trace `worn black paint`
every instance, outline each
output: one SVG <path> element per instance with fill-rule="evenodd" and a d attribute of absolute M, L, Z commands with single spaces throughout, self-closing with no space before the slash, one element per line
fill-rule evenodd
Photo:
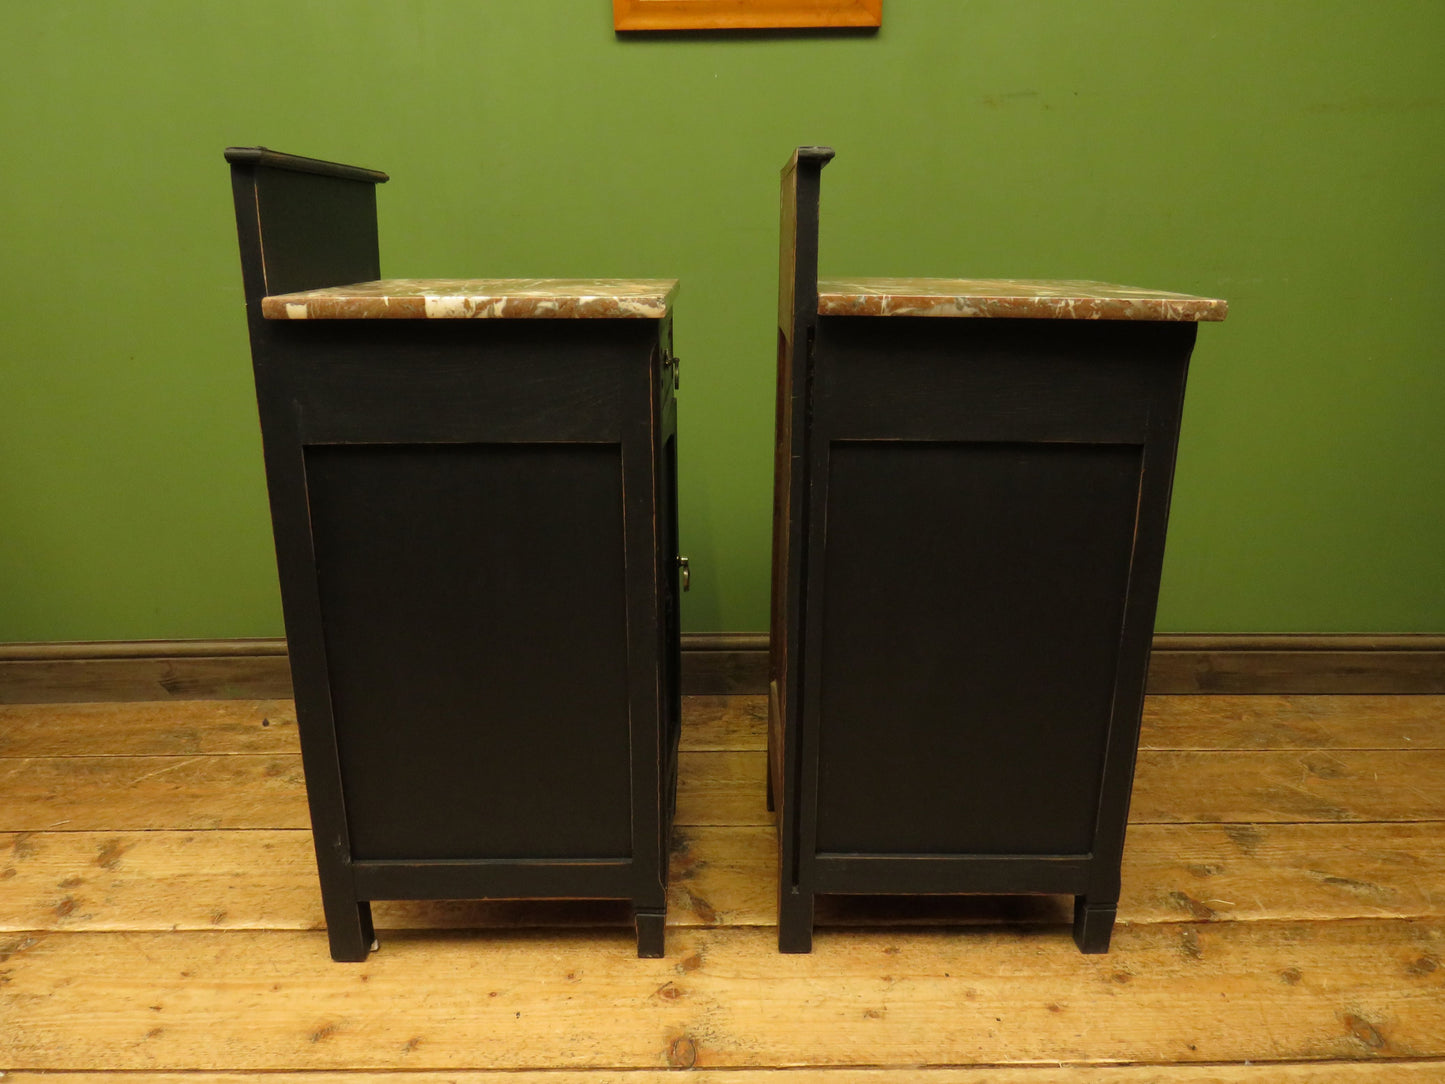
<path fill-rule="evenodd" d="M 259 308 L 267 294 L 378 279 L 374 172 L 244 148 L 229 150 L 258 401 L 307 789 L 332 955 L 337 960 L 364 960 L 373 940 L 369 900 L 398 898 L 621 898 L 633 903 L 640 955 L 662 955 L 668 847 L 680 721 L 675 438 L 669 319 L 391 321 L 266 321 Z"/>

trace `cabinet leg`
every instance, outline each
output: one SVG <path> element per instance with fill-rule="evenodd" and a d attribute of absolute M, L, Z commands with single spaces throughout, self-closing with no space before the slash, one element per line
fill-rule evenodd
<path fill-rule="evenodd" d="M 783 888 L 779 894 L 779 951 L 785 953 L 810 953 L 812 948 L 814 913 L 814 896 L 812 892 Z"/>
<path fill-rule="evenodd" d="M 775 803 L 772 774 L 770 766 L 766 771 L 766 808 L 768 812 L 775 812 Z"/>
<path fill-rule="evenodd" d="M 367 901 L 342 900 L 333 904 L 324 900 L 328 936 L 332 960 L 339 962 L 363 962 L 375 945 L 375 936 L 370 905 Z"/>
<path fill-rule="evenodd" d="M 1075 897 L 1073 936 L 1080 951 L 1086 954 L 1103 954 L 1108 952 L 1117 910 L 1117 903 L 1093 903 L 1084 896 Z"/>
<path fill-rule="evenodd" d="M 637 940 L 637 953 L 639 958 L 662 958 L 665 954 L 665 910 L 639 909 L 635 909 L 635 921 Z"/>

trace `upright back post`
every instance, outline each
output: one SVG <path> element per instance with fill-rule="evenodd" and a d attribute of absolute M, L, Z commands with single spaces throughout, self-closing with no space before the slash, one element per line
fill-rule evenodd
<path fill-rule="evenodd" d="M 818 319 L 817 273 L 821 168 L 835 156 L 832 148 L 809 146 L 796 149 L 781 173 L 779 290 L 770 655 L 768 791 L 769 807 L 778 809 L 782 855 L 779 900 L 780 913 L 802 905 L 811 911 L 811 894 L 798 894 L 798 859 L 793 821 L 798 811 L 799 766 L 797 762 L 798 741 L 785 739 L 800 725 L 802 684 L 797 670 L 803 630 L 803 541 L 807 536 L 807 428 L 805 424 L 812 377 L 812 347 Z M 798 926 L 811 930 L 811 914 Z"/>
<path fill-rule="evenodd" d="M 230 164 L 251 346 L 282 597 L 319 876 L 333 957 L 339 960 L 363 960 L 374 940 L 369 903 L 355 901 L 348 831 L 342 811 L 342 784 L 316 609 L 315 560 L 312 553 L 300 439 L 295 431 L 296 409 L 283 383 L 269 374 L 288 369 L 287 328 L 263 317 L 260 304 L 265 296 L 379 279 L 375 186 L 388 179 L 385 173 L 252 147 L 232 147 L 224 152 Z"/>

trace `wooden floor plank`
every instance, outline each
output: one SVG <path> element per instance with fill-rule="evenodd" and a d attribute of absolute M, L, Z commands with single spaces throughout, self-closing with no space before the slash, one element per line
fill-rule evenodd
<path fill-rule="evenodd" d="M 685 1084 L 894 1084 L 903 1079 L 931 1084 L 1438 1084 L 1445 1076 L 1445 1065 L 1437 1061 L 1375 1061 L 1359 1063 L 1319 1062 L 1224 1066 L 987 1066 L 935 1069 L 908 1066 L 904 1077 L 898 1069 L 798 1069 L 781 1076 L 773 1070 L 692 1070 Z M 675 1069 L 662 1070 L 558 1071 L 366 1072 L 212 1073 L 208 1072 L 152 1073 L 125 1078 L 134 1084 L 352 1084 L 540 1084 L 680 1084 Z M 116 1084 L 114 1075 L 101 1073 L 33 1073 L 24 1071 L 7 1073 L 6 1084 Z"/>
<path fill-rule="evenodd" d="M 39 833 L 0 835 L 0 930 L 321 929 L 323 922 L 309 831 Z M 1125 924 L 1194 921 L 1298 921 L 1361 918 L 1445 919 L 1445 822 L 1409 824 L 1215 826 L 1137 825 L 1130 830 L 1125 854 L 1120 919 Z M 697 826 L 678 829 L 674 840 L 668 920 L 671 926 L 771 925 L 776 923 L 776 839 L 771 827 Z M 631 919 L 624 906 L 576 901 L 545 902 L 389 901 L 373 905 L 381 929 L 473 929 L 527 927 L 627 926 Z M 823 925 L 1061 923 L 1069 918 L 1068 901 L 1049 898 L 981 898 L 898 897 L 880 900 L 824 900 L 818 908 Z"/>
<path fill-rule="evenodd" d="M 72 831 L 177 830 L 275 828 L 309 828 L 309 822 L 300 757 L 296 754 L 53 757 L 0 759 L 0 831 L 40 831 L 57 828 Z"/>
<path fill-rule="evenodd" d="M 1445 750 L 1371 751 L 1344 750 L 1310 751 L 1140 751 L 1129 818 L 1134 823 L 1398 821 L 1445 820 Z"/>
<path fill-rule="evenodd" d="M 1184 922 L 1310 922 L 1358 918 L 1445 919 L 1445 821 L 1416 824 L 1136 825 L 1129 828 L 1123 865 L 1118 921 L 1129 924 Z M 820 900 L 818 910 L 819 925 L 958 926 L 1006 922 L 1062 925 L 1070 919 L 1072 899 L 1065 897 L 961 897 L 917 896 Z"/>
<path fill-rule="evenodd" d="M 303 830 L 0 833 L 0 931 L 99 930 L 322 929 L 324 925 L 310 831 Z M 668 923 L 677 926 L 774 923 L 775 839 L 771 829 L 692 829 L 680 831 L 675 839 Z M 372 906 L 378 929 L 457 929 L 631 926 L 631 908 L 615 901 L 379 901 Z"/>
<path fill-rule="evenodd" d="M 0 930 L 320 929 L 324 927 L 310 830 L 220 831 L 50 832 L 0 835 Z"/>
<path fill-rule="evenodd" d="M 1146 697 L 1140 746 L 1150 749 L 1445 749 L 1445 696 L 1172 695 Z M 293 700 L 201 700 L 94 704 L 0 704 L 0 757 L 292 752 L 297 749 Z M 683 748 L 693 750 L 762 750 L 766 744 L 766 698 L 762 696 L 684 696 Z"/>
<path fill-rule="evenodd" d="M 777 925 L 777 832 L 772 826 L 685 826 L 674 829 L 670 867 L 669 922 L 684 926 L 741 926 Z"/>
<path fill-rule="evenodd" d="M 1146 697 L 1141 732 L 1141 747 L 1155 749 L 1445 749 L 1445 696 L 1431 695 L 1398 696 L 1306 695 L 1241 696 L 1229 695 L 1178 695 Z"/>
<path fill-rule="evenodd" d="M 48 757 L 0 759 L 0 831 L 107 831 L 306 828 L 310 826 L 299 754 L 245 755 Z M 766 756 L 760 752 L 681 752 L 677 824 L 768 824 L 762 775 Z"/>
<path fill-rule="evenodd" d="M 116 703 L 0 705 L 0 757 L 221 754 L 226 753 L 282 753 L 299 751 L 293 700 L 202 700 Z M 682 747 L 691 751 L 766 748 L 766 698 L 761 696 L 696 696 L 683 697 L 684 727 Z"/>
<path fill-rule="evenodd" d="M 294 701 L 288 700 L 214 700 L 118 703 L 0 705 L 0 757 L 38 757 L 122 755 L 181 755 L 235 753 L 293 753 L 299 751 Z"/>
<path fill-rule="evenodd" d="M 0 757 L 227 754 L 299 752 L 294 701 L 289 700 L 214 700 L 79 704 L 0 705 Z M 684 727 L 682 747 L 693 751 L 766 748 L 766 698 L 761 696 L 697 696 L 683 697 Z"/>
<path fill-rule="evenodd" d="M 766 807 L 766 753 L 759 751 L 722 751 L 718 752 L 683 752 L 679 754 L 677 801 L 675 819 L 678 825 L 743 825 L 764 826 L 773 824 L 773 817 Z"/>
<path fill-rule="evenodd" d="M 1264 823 L 1445 820 L 1445 750 L 1180 751 L 1142 750 L 1138 758 L 1131 807 L 1131 823 Z M 772 816 L 765 809 L 765 753 L 729 751 L 681 755 L 678 812 L 680 824 L 770 824 Z"/>
<path fill-rule="evenodd" d="M 1445 918 L 1445 821 L 1410 824 L 1132 825 L 1127 832 L 1120 917 L 1132 922 L 1165 921 L 1170 917 L 1203 920 L 1300 921 L 1356 917 Z"/>
<path fill-rule="evenodd" d="M 0 831 L 108 831 L 309 828 L 300 754 L 257 754 L 253 755 L 131 756 L 0 758 Z M 684 752 L 679 755 L 677 824 L 770 824 L 763 782 L 764 752 Z"/>
<path fill-rule="evenodd" d="M 173 757 L 90 757 L 0 758 L 0 831 L 111 831 L 157 829 L 304 828 L 308 822 L 299 756 L 294 753 Z M 1130 816 L 1134 823 L 1275 823 L 1445 820 L 1445 750 L 1174 751 L 1140 752 Z M 764 752 L 731 750 L 679 754 L 678 825 L 769 825 L 773 821 L 765 806 Z"/>
<path fill-rule="evenodd" d="M 767 697 L 758 695 L 683 696 L 683 727 L 680 748 L 693 751 L 741 750 L 766 750 Z"/>
<path fill-rule="evenodd" d="M 303 830 L 278 831 L 0 833 L 0 931 L 85 930 L 323 929 L 324 925 L 310 833 Z M 771 828 L 692 828 L 679 830 L 674 840 L 668 922 L 676 927 L 775 923 L 775 837 Z M 378 929 L 449 929 L 631 925 L 630 909 L 609 902 L 565 901 L 381 901 L 372 907 Z"/>
<path fill-rule="evenodd" d="M 1301 749 L 1445 749 L 1445 696 L 1269 695 L 1156 695 L 1146 697 L 1141 730 L 1141 748 L 1190 750 Z M 684 697 L 684 747 L 699 749 L 765 749 L 766 743 L 767 704 L 764 696 Z M 688 745 L 690 732 L 697 735 L 695 743 Z"/>
<path fill-rule="evenodd" d="M 821 932 L 810 955 L 782 956 L 771 929 L 674 930 L 665 960 L 639 960 L 628 934 L 393 934 L 365 964 L 334 965 L 320 933 L 275 932 L 31 934 L 0 944 L 0 1063 L 15 1069 L 515 1069 L 833 1066 L 938 1066 L 1116 1061 L 1152 1063 L 1445 1056 L 1445 929 L 1440 924 L 1366 921 L 1286 925 L 1234 923 L 1122 927 L 1108 956 L 1082 956 L 1063 932 Z"/>
<path fill-rule="evenodd" d="M 1445 749 L 1445 696 L 1158 695 L 1146 697 L 1141 730 L 1141 748 L 1186 750 L 1307 749 Z M 767 704 L 764 696 L 684 697 L 684 747 L 698 749 L 766 749 Z"/>

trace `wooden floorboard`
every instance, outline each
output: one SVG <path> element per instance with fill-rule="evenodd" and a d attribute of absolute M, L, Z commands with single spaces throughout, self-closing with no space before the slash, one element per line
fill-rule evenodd
<path fill-rule="evenodd" d="M 1445 1063 L 1433 1061 L 1313 1062 L 1194 1066 L 980 1066 L 937 1069 L 914 1066 L 887 1069 L 691 1070 L 685 1084 L 893 1084 L 901 1080 L 938 1084 L 1437 1084 L 1445 1074 Z M 661 1070 L 627 1070 L 606 1072 L 482 1070 L 451 1072 L 403 1071 L 255 1073 L 194 1072 L 129 1074 L 119 1078 L 114 1074 L 78 1072 L 36 1073 L 23 1071 L 6 1074 L 7 1084 L 108 1084 L 141 1081 L 149 1084 L 353 1084 L 557 1084 L 680 1084 L 675 1069 Z"/>
<path fill-rule="evenodd" d="M 10 831 L 114 831 L 158 829 L 184 830 L 310 827 L 299 754 L 255 754 L 249 755 L 42 757 L 0 759 L 0 824 Z"/>
<path fill-rule="evenodd" d="M 76 704 L 0 705 L 0 757 L 43 757 L 121 755 L 179 755 L 241 753 L 293 753 L 299 751 L 294 700 L 200 700 L 196 701 Z"/>
<path fill-rule="evenodd" d="M 768 710 L 766 696 L 698 696 L 683 697 L 683 715 L 686 722 L 682 734 L 681 749 L 689 751 L 765 750 Z"/>
<path fill-rule="evenodd" d="M 299 753 L 257 753 L 168 756 L 77 756 L 0 758 L 0 826 L 11 831 L 112 831 L 306 828 L 310 825 Z M 764 753 L 747 751 L 680 752 L 676 823 L 681 824 L 759 825 L 772 823 L 765 804 Z"/>
<path fill-rule="evenodd" d="M 780 957 L 770 929 L 674 930 L 666 960 L 639 960 L 629 933 L 394 933 L 365 965 L 332 964 L 322 933 L 264 932 L 25 934 L 0 947 L 0 1009 L 10 1023 L 0 1041 L 0 1057 L 13 1068 L 110 1069 L 571 1068 L 758 1067 L 1122 1061 L 1183 1062 L 1445 1055 L 1445 926 L 1436 923 L 1364 922 L 1131 926 L 1118 931 L 1109 956 L 1083 956 L 1064 932 L 946 931 L 821 932 L 810 955 Z"/>
<path fill-rule="evenodd" d="M 323 925 L 309 830 L 0 833 L 0 930 L 320 929 Z M 1299 921 L 1374 918 L 1445 919 L 1445 821 L 1413 824 L 1135 825 L 1127 838 L 1119 918 L 1124 923 L 1199 921 Z M 668 920 L 672 926 L 774 925 L 776 921 L 776 839 L 772 827 L 694 826 L 679 829 L 674 838 Z M 374 904 L 376 924 L 383 929 L 422 929 L 629 925 L 626 908 L 582 901 L 388 901 Z M 1063 924 L 1069 917 L 1068 900 L 1047 898 L 900 898 L 824 902 L 819 915 L 822 924 Z"/>
<path fill-rule="evenodd" d="M 701 825 L 766 825 L 772 823 L 772 814 L 766 809 L 766 753 L 759 751 L 684 752 L 679 753 L 676 823 L 686 826 Z"/>
<path fill-rule="evenodd" d="M 1124 890 L 1120 914 L 1129 921 L 1163 921 L 1169 916 L 1199 920 L 1306 921 L 1354 917 L 1445 918 L 1445 821 L 1407 824 L 1132 825 L 1128 831 L 1123 872 Z"/>
<path fill-rule="evenodd" d="M 0 824 L 13 831 L 114 831 L 303 828 L 310 827 L 299 754 L 257 754 L 251 755 L 44 757 L 0 759 Z M 678 824 L 770 824 L 765 805 L 761 753 L 681 753 L 677 820 Z"/>
<path fill-rule="evenodd" d="M 1141 748 L 1178 750 L 1313 749 L 1445 749 L 1445 696 L 1286 696 L 1174 695 L 1146 697 L 1141 734 Z M 200 700 L 121 703 L 0 705 L 0 757 L 84 755 L 176 755 L 210 753 L 296 752 L 295 707 L 291 700 Z M 762 750 L 766 745 L 767 702 L 764 696 L 684 696 L 683 748 L 695 751 Z"/>
<path fill-rule="evenodd" d="M 376 903 L 382 950 L 362 965 L 331 964 L 326 950 L 290 700 L 0 706 L 0 1063 L 8 1082 L 97 1084 L 100 1070 L 126 1070 L 128 1079 L 201 1084 L 365 1080 L 400 1083 L 655 1084 L 682 1067 L 709 1084 L 760 1084 L 763 1073 L 791 1084 L 861 1084 L 907 1077 L 947 1084 L 1303 1084 L 1417 1084 L 1445 1077 L 1445 697 L 1148 697 L 1114 949 L 1105 957 L 1080 956 L 1067 935 L 1068 901 L 1055 898 L 822 899 L 814 954 L 784 957 L 775 952 L 776 839 L 763 800 L 765 701 L 752 697 L 687 697 L 666 959 L 638 961 L 624 908 L 578 901 Z"/>
<path fill-rule="evenodd" d="M 309 825 L 299 753 L 175 756 L 81 756 L 0 758 L 0 826 L 12 831 L 86 831 L 304 828 Z M 1129 819 L 1136 823 L 1258 823 L 1445 820 L 1445 750 L 1140 751 Z M 758 751 L 681 752 L 676 820 L 681 825 L 770 825 L 765 803 L 765 753 Z"/>
<path fill-rule="evenodd" d="M 1304 751 L 1247 750 L 1243 751 L 1140 751 L 1129 820 L 1136 823 L 1236 822 L 1252 823 L 1445 820 L 1445 750 L 1312 750 Z"/>
<path fill-rule="evenodd" d="M 1138 756 L 1129 820 L 1135 823 L 1260 823 L 1445 820 L 1445 749 L 1310 749 L 1278 750 L 1141 750 Z M 678 816 L 684 824 L 741 825 L 771 823 L 765 807 L 765 753 L 756 750 L 682 754 L 680 758 Z"/>
<path fill-rule="evenodd" d="M 294 700 L 196 700 L 122 703 L 0 705 L 0 757 L 37 757 L 118 755 L 172 755 L 299 752 Z M 765 748 L 766 698 L 759 696 L 690 696 L 682 698 L 688 724 L 683 736 L 683 748 L 697 751 Z"/>
<path fill-rule="evenodd" d="M 688 1084 L 894 1084 L 901 1080 L 935 1084 L 1438 1084 L 1445 1075 L 1445 1061 L 1380 1061 L 1346 1062 L 1311 1061 L 1307 1062 L 1268 1062 L 1262 1065 L 1051 1065 L 1044 1067 L 985 1065 L 957 1068 L 848 1068 L 844 1070 L 693 1070 L 683 1079 Z M 147 1072 L 117 1078 L 128 1084 L 254 1084 L 390 1084 L 605 1084 L 680 1084 L 675 1070 L 554 1071 L 475 1070 L 456 1072 L 373 1071 L 357 1072 Z M 114 1084 L 118 1075 L 105 1072 L 21 1072 L 6 1073 L 8 1084 Z"/>
<path fill-rule="evenodd" d="M 1146 697 L 1141 730 L 1141 748 L 1190 750 L 1303 749 L 1445 749 L 1445 695 L 1391 696 L 1324 695 L 1306 696 L 1175 695 Z"/>

